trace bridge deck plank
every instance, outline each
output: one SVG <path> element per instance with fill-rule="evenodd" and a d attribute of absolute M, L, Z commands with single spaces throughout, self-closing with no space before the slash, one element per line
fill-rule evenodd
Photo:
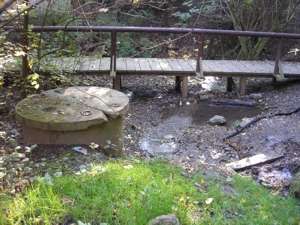
<path fill-rule="evenodd" d="M 117 58 L 117 72 L 122 75 L 185 75 L 190 76 L 195 75 L 196 65 L 196 60 L 174 59 L 144 58 Z M 203 72 L 205 76 L 235 76 L 258 77 L 273 77 L 275 61 L 248 61 L 226 60 L 202 60 Z M 79 73 L 100 73 L 107 74 L 110 70 L 110 58 L 80 57 L 82 58 L 69 57 L 64 58 L 53 58 L 46 61 L 45 65 L 53 65 L 61 71 Z M 300 77 L 300 63 L 296 62 L 282 62 L 282 68 L 286 77 Z"/>

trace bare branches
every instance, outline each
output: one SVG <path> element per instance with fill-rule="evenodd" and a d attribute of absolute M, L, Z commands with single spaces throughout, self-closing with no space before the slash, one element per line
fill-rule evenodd
<path fill-rule="evenodd" d="M 0 29 L 2 29 L 6 26 L 8 25 L 23 14 L 27 12 L 27 13 L 34 8 L 46 0 L 40 0 L 35 3 L 28 6 L 30 7 L 25 7 L 27 8 L 23 9 L 17 13 L 17 14 L 13 16 L 7 21 L 0 26 Z"/>
<path fill-rule="evenodd" d="M 4 2 L 3 6 L 0 7 L 0 14 L 1 14 L 9 8 L 16 0 L 8 0 Z"/>

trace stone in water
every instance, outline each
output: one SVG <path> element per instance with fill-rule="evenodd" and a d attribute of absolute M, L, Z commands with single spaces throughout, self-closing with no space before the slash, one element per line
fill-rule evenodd
<path fill-rule="evenodd" d="M 210 119 L 209 119 L 208 123 L 211 125 L 225 125 L 227 121 L 226 121 L 225 117 L 217 115 L 215 115 L 215 116 Z"/>

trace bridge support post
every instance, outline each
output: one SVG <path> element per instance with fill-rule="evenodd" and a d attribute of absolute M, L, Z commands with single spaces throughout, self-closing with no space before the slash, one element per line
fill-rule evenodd
<path fill-rule="evenodd" d="M 121 75 L 115 75 L 117 76 L 113 78 L 113 89 L 120 90 L 122 87 L 122 82 Z"/>
<path fill-rule="evenodd" d="M 245 77 L 240 77 L 239 84 L 239 92 L 240 96 L 242 96 L 246 94 L 246 92 L 247 78 Z"/>
<path fill-rule="evenodd" d="M 282 48 L 283 42 L 282 38 L 281 37 L 278 41 L 278 45 L 276 55 L 274 71 L 273 83 L 276 84 L 277 81 L 284 80 L 284 75 L 281 63 Z"/>
<path fill-rule="evenodd" d="M 180 77 L 182 76 L 176 76 L 175 79 L 175 90 L 178 92 L 180 92 L 182 97 L 185 98 L 188 96 L 188 76 Z"/>
<path fill-rule="evenodd" d="M 228 92 L 232 92 L 233 90 L 234 82 L 232 77 L 227 77 L 226 80 L 226 91 Z"/>
<path fill-rule="evenodd" d="M 113 79 L 113 89 L 120 90 L 122 86 L 121 79 L 121 75 L 118 75 L 117 72 L 117 37 L 117 33 L 115 32 L 111 32 L 111 58 L 110 71 L 110 75 Z"/>

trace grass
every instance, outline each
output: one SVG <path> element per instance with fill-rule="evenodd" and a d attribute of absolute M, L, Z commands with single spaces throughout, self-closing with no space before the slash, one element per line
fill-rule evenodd
<path fill-rule="evenodd" d="M 150 219 L 163 214 L 175 213 L 183 225 L 201 224 L 260 225 L 298 225 L 300 218 L 299 202 L 292 198 L 284 198 L 274 195 L 265 189 L 259 186 L 249 179 L 237 176 L 229 180 L 224 179 L 206 178 L 202 174 L 197 174 L 192 178 L 183 177 L 180 169 L 160 161 L 145 162 L 118 161 L 94 166 L 89 172 L 81 175 L 55 178 L 52 185 L 40 181 L 8 204 L 3 224 L 43 224 L 47 225 L 57 224 L 67 218 L 72 218 L 77 221 L 88 222 L 94 224 L 106 223 L 110 225 L 146 225 Z"/>

